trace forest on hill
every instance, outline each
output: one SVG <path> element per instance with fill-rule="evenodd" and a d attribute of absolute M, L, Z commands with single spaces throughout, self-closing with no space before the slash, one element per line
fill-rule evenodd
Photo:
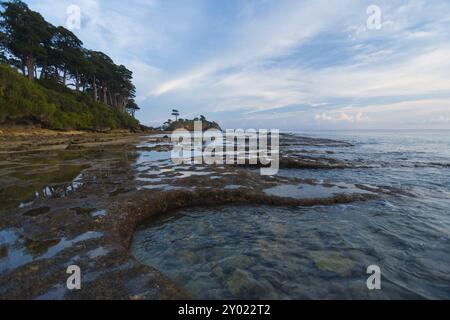
<path fill-rule="evenodd" d="M 122 65 L 118 65 L 104 53 L 87 49 L 76 35 L 66 28 L 50 24 L 38 12 L 32 11 L 23 1 L 13 0 L 0 3 L 0 124 L 38 124 L 51 129 L 96 129 L 137 128 L 140 124 L 133 116 L 139 108 L 134 99 L 136 90 L 132 80 L 132 72 Z"/>

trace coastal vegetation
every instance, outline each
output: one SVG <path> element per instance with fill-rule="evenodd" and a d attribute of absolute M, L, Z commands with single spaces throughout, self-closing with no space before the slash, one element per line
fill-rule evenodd
<path fill-rule="evenodd" d="M 184 129 L 190 131 L 194 131 L 195 122 L 200 121 L 202 122 L 202 130 L 205 131 L 211 129 L 216 129 L 222 132 L 222 130 L 219 124 L 213 121 L 208 121 L 205 116 L 202 115 L 193 119 L 186 119 L 180 118 L 180 113 L 177 109 L 173 109 L 171 115 L 175 117 L 175 121 L 168 119 L 163 125 L 161 129 L 165 131 L 173 131 L 179 129 Z"/>
<path fill-rule="evenodd" d="M 22 1 L 14 0 L 0 3 L 0 76 L 0 124 L 37 124 L 50 129 L 89 129 L 98 130 L 122 128 L 133 129 L 138 127 L 139 123 L 133 116 L 139 108 L 134 99 L 136 90 L 132 80 L 132 72 L 122 65 L 118 65 L 106 54 L 84 48 L 81 40 L 67 28 L 54 26 L 48 22 L 37 12 L 33 11 Z"/>

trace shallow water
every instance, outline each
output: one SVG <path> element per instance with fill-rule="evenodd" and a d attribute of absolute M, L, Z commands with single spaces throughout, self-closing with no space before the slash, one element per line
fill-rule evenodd
<path fill-rule="evenodd" d="M 299 199 L 322 199 L 331 198 L 336 195 L 341 194 L 374 194 L 374 193 L 359 188 L 354 185 L 349 184 L 327 185 L 314 185 L 303 184 L 299 185 L 280 185 L 264 190 L 266 194 L 279 197 L 285 197 Z"/>
<path fill-rule="evenodd" d="M 2 230 L 0 233 L 0 243 L 8 248 L 5 257 L 1 258 L 0 269 L 0 273 L 17 268 L 33 261 L 48 259 L 56 255 L 66 249 L 78 243 L 98 238 L 99 238 L 103 235 L 98 232 L 87 232 L 73 239 L 68 239 L 64 238 L 60 239 L 53 239 L 42 241 L 37 241 L 26 239 L 17 232 L 17 230 Z"/>
<path fill-rule="evenodd" d="M 341 146 L 310 146 L 292 144 L 287 148 L 311 152 L 359 164 L 360 168 L 328 170 L 286 169 L 280 172 L 281 176 L 313 179 L 321 183 L 331 183 L 353 189 L 355 185 L 378 185 L 398 188 L 403 192 L 396 196 L 387 196 L 375 201 L 342 205 L 301 208 L 240 207 L 200 208 L 182 210 L 170 217 L 147 223 L 136 232 L 131 251 L 141 262 L 156 267 L 197 298 L 297 299 L 304 298 L 333 299 L 425 298 L 430 299 L 450 298 L 450 132 L 402 132 L 318 133 L 308 135 L 319 138 L 331 137 L 352 143 L 355 147 Z M 382 291 L 369 291 L 366 286 L 366 268 L 371 265 L 378 265 L 382 272 Z M 311 195 L 327 196 L 342 188 L 336 187 L 311 186 Z M 280 186 L 268 191 L 295 197 L 298 191 L 296 186 Z"/>

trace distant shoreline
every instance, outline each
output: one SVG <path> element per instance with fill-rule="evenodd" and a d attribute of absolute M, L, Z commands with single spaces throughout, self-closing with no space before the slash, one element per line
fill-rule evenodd
<path fill-rule="evenodd" d="M 0 126 L 0 154 L 9 154 L 29 152 L 35 152 L 55 150 L 74 150 L 84 148 L 129 144 L 131 142 L 136 140 L 145 135 L 160 134 L 167 134 L 167 132 L 159 131 L 148 129 L 130 131 L 132 130 L 120 129 L 101 132 L 78 130 L 73 130 L 61 131 L 29 126 Z"/>

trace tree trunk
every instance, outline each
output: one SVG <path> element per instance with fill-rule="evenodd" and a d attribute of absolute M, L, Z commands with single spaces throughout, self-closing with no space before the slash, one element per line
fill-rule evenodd
<path fill-rule="evenodd" d="M 30 80 L 34 80 L 34 60 L 33 58 L 28 56 L 26 59 L 26 63 L 27 69 L 28 77 Z"/>
<path fill-rule="evenodd" d="M 93 79 L 93 83 L 94 95 L 94 99 L 97 103 L 98 99 L 98 93 L 97 91 L 96 78 L 94 74 Z"/>
<path fill-rule="evenodd" d="M 114 100 L 113 102 L 111 91 L 108 91 L 109 95 L 109 98 L 111 106 L 115 107 Z"/>
<path fill-rule="evenodd" d="M 128 100 L 126 97 L 123 97 L 121 101 L 121 103 L 119 109 L 120 111 L 125 112 L 125 108 L 127 104 Z"/>
<path fill-rule="evenodd" d="M 80 88 L 80 84 L 79 73 L 77 69 L 76 72 L 76 91 L 78 92 Z"/>
<path fill-rule="evenodd" d="M 66 86 L 67 69 L 66 65 L 65 67 L 64 65 L 63 78 L 63 85 Z"/>
<path fill-rule="evenodd" d="M 118 107 L 117 105 L 118 110 L 122 110 L 123 109 L 124 101 L 124 100 L 121 96 L 119 99 Z"/>
<path fill-rule="evenodd" d="M 107 88 L 105 85 L 103 88 L 103 102 L 106 104 L 108 104 L 107 97 Z"/>
<path fill-rule="evenodd" d="M 40 80 L 45 79 L 46 75 L 46 70 L 47 66 L 48 65 L 44 64 L 41 70 L 41 71 L 40 79 L 42 79 Z"/>

